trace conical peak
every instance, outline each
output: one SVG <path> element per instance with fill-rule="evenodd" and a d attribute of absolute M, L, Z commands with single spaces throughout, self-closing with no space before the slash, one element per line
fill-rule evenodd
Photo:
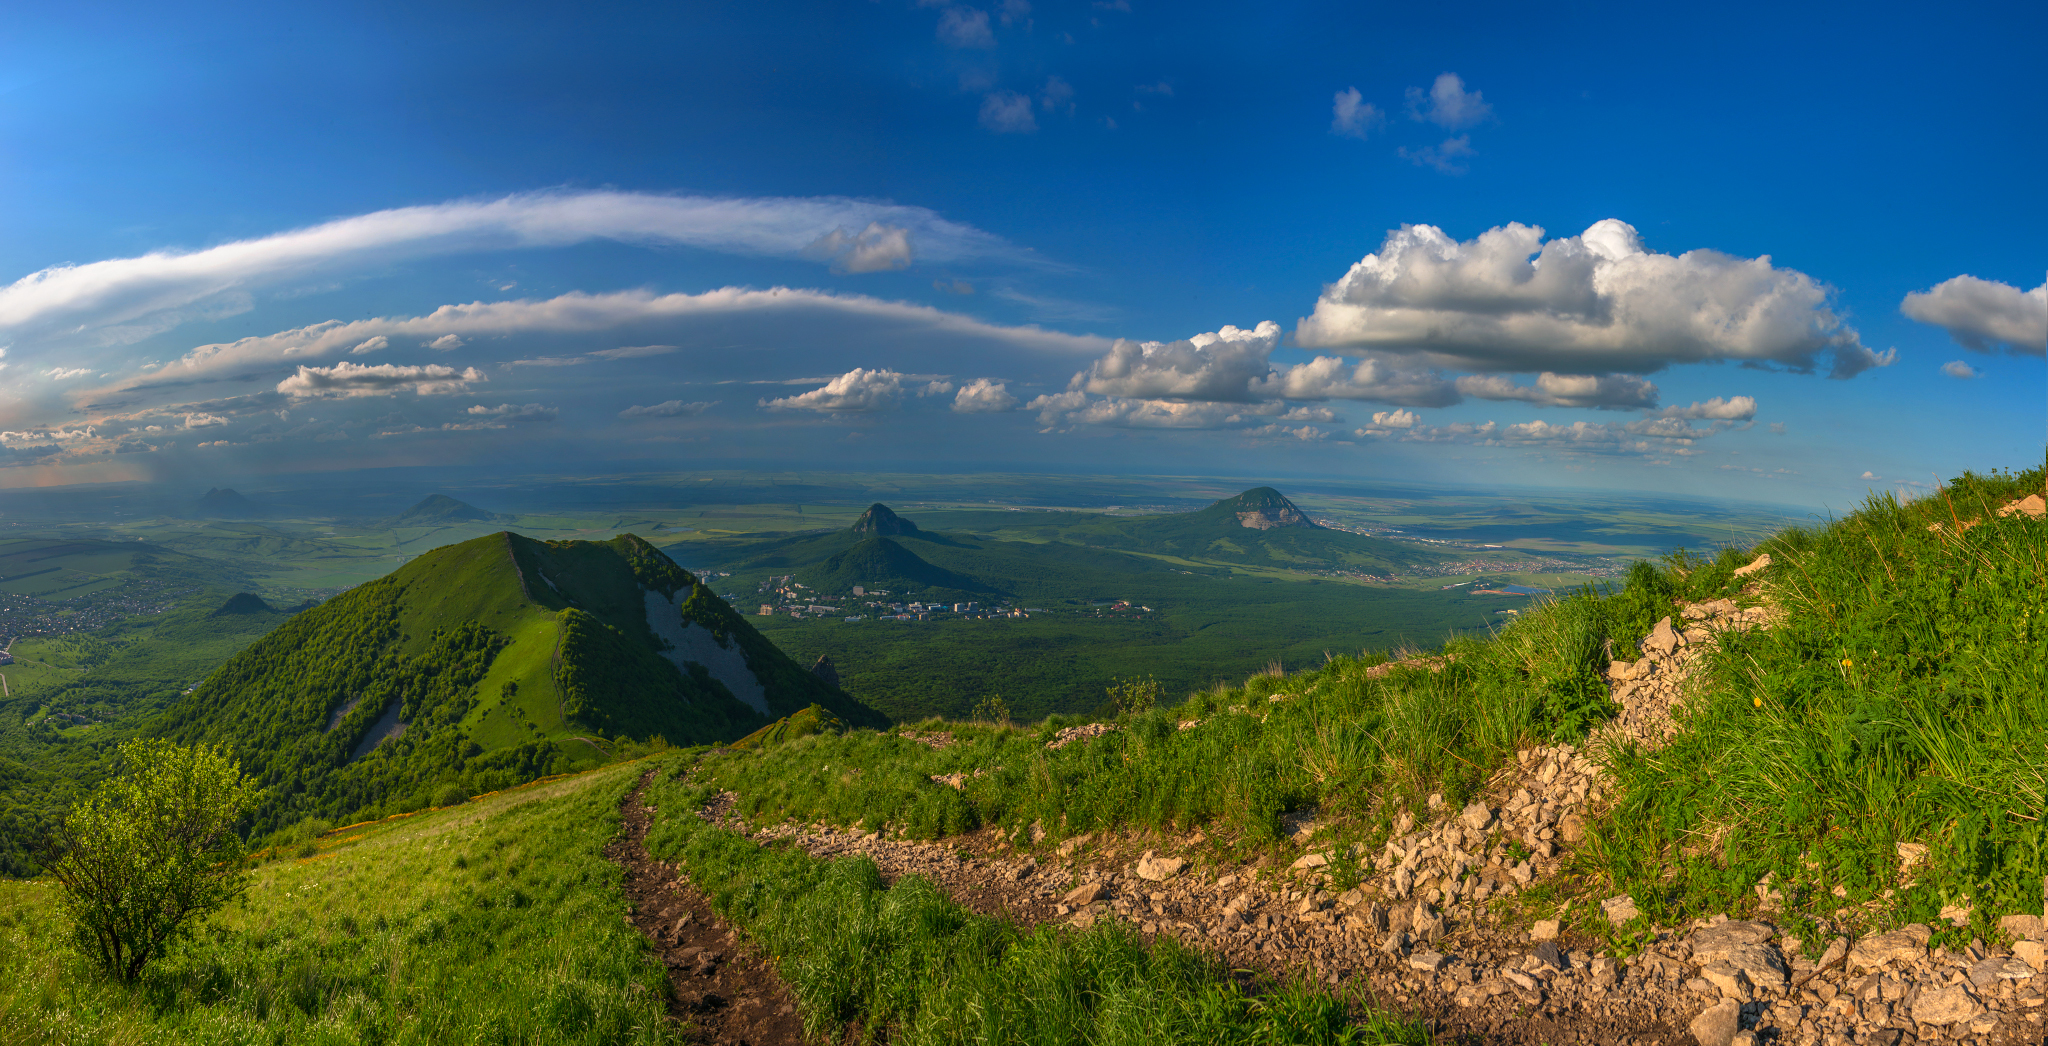
<path fill-rule="evenodd" d="M 1263 530 L 1285 527 L 1316 527 L 1288 498 L 1272 487 L 1258 487 L 1246 491 L 1235 497 L 1218 502 L 1216 507 L 1224 509 L 1234 516 L 1242 527 Z"/>
<path fill-rule="evenodd" d="M 852 529 L 854 533 L 866 535 L 901 535 L 918 533 L 918 529 L 912 522 L 899 516 L 885 504 L 875 503 L 868 508 L 855 523 Z"/>

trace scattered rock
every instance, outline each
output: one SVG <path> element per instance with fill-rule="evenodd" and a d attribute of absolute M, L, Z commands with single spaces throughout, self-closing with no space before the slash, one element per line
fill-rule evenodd
<path fill-rule="evenodd" d="M 1982 1012 L 1982 1008 L 1966 989 L 1960 986 L 1922 992 L 1912 1006 L 1912 1018 L 1920 1024 L 1948 1025 L 1967 1020 Z"/>
<path fill-rule="evenodd" d="M 1299 858 L 1290 865 L 1291 870 L 1300 871 L 1324 867 L 1330 863 L 1330 857 L 1328 853 L 1316 852 L 1307 854 Z"/>
<path fill-rule="evenodd" d="M 1185 859 L 1174 857 L 1155 858 L 1150 850 L 1137 864 L 1136 871 L 1139 877 L 1151 881 L 1164 881 L 1177 875 L 1187 867 L 1188 863 Z"/>
<path fill-rule="evenodd" d="M 1744 566 L 1735 569 L 1733 575 L 1737 577 L 1744 577 L 1767 568 L 1772 565 L 1772 558 L 1768 553 L 1760 555 Z"/>
<path fill-rule="evenodd" d="M 1640 912 L 1632 895 L 1623 895 L 1601 902 L 1602 911 L 1609 922 L 1617 927 L 1639 917 Z"/>
<path fill-rule="evenodd" d="M 1968 975 L 1973 985 L 1981 989 L 2001 981 L 2023 981 L 2032 978 L 2036 972 L 2032 966 L 2020 959 L 1992 956 L 1981 960 L 1971 966 Z"/>
<path fill-rule="evenodd" d="M 1558 937 L 1561 931 L 1561 920 L 1538 920 L 1533 923 L 1530 933 L 1532 940 L 1549 941 Z"/>
<path fill-rule="evenodd" d="M 1483 831 L 1490 826 L 1494 819 L 1494 811 L 1483 802 L 1475 802 L 1465 807 L 1461 813 L 1460 818 L 1467 827 L 1475 831 Z"/>
<path fill-rule="evenodd" d="M 1046 747 L 1054 751 L 1072 743 L 1089 740 L 1119 729 L 1114 723 L 1089 723 L 1061 729 L 1052 741 L 1048 742 Z"/>
<path fill-rule="evenodd" d="M 1699 1046 L 1730 1046 L 1738 1029 L 1741 1005 L 1733 999 L 1725 999 L 1703 1012 L 1690 1023 L 1689 1029 Z"/>
<path fill-rule="evenodd" d="M 1449 961 L 1447 957 L 1433 950 L 1425 949 L 1411 954 L 1407 960 L 1408 965 L 1415 969 L 1433 973 L 1446 965 Z"/>
<path fill-rule="evenodd" d="M 1065 903 L 1077 907 L 1084 906 L 1108 898 L 1110 892 L 1102 882 L 1090 882 L 1075 888 L 1066 894 L 1063 899 Z"/>
<path fill-rule="evenodd" d="M 1650 635 L 1643 640 L 1642 649 L 1645 654 L 1654 657 L 1668 657 L 1677 651 L 1682 642 L 1680 635 L 1673 630 L 1671 618 L 1667 616 L 1657 622 Z"/>
<path fill-rule="evenodd" d="M 2015 958 L 2026 963 L 2038 972 L 2048 973 L 2048 944 L 2037 940 L 2026 940 L 2015 943 L 2012 950 Z"/>
<path fill-rule="evenodd" d="M 2016 940 L 2040 940 L 2044 938 L 2044 926 L 2042 917 L 2029 914 L 2017 914 L 2003 917 L 1999 920 L 1999 929 Z"/>
<path fill-rule="evenodd" d="M 2041 495 L 2036 494 L 2010 502 L 1998 509 L 1998 515 L 2002 517 L 2020 515 L 2037 520 L 2048 518 L 2048 501 Z"/>
<path fill-rule="evenodd" d="M 1878 969 L 1893 961 L 1911 962 L 1922 957 L 1926 951 L 1926 942 L 1932 934 L 1928 927 L 1920 924 L 1913 924 L 1908 927 L 1859 940 L 1849 951 L 1848 962 L 1850 970 L 1866 968 Z"/>

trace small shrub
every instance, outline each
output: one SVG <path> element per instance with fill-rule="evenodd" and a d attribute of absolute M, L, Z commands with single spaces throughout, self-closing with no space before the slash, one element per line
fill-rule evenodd
<path fill-rule="evenodd" d="M 433 805 L 437 807 L 445 807 L 457 805 L 467 801 L 469 797 L 466 790 L 460 785 L 455 783 L 449 783 L 441 786 L 436 790 Z"/>
<path fill-rule="evenodd" d="M 1120 719 L 1129 719 L 1153 708 L 1158 702 L 1164 690 L 1155 678 L 1147 677 L 1143 679 L 1116 680 L 1105 690 Z"/>

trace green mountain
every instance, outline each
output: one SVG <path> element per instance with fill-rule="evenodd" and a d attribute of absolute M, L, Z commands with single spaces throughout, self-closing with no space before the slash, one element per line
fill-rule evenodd
<path fill-rule="evenodd" d="M 850 592 L 855 585 L 892 591 L 916 590 L 933 598 L 964 596 L 983 596 L 1001 593 L 995 585 L 930 563 L 900 543 L 886 537 L 872 536 L 826 558 L 821 569 L 807 572 L 811 584 L 821 592 L 835 594 Z M 912 525 L 910 530 L 896 533 L 919 534 Z"/>
<path fill-rule="evenodd" d="M 277 613 L 276 609 L 257 595 L 247 592 L 241 592 L 231 597 L 209 616 L 216 617 L 228 615 L 243 615 Z"/>
<path fill-rule="evenodd" d="M 236 519 L 249 518 L 260 514 L 254 505 L 247 498 L 231 488 L 211 488 L 198 501 L 195 514 L 200 518 L 219 518 Z"/>
<path fill-rule="evenodd" d="M 443 784 L 461 784 L 480 791 L 602 760 L 607 737 L 662 738 L 678 744 L 726 742 L 815 703 L 855 725 L 880 725 L 887 720 L 792 661 L 693 576 L 630 533 L 607 541 L 540 541 L 502 532 L 427 552 L 393 573 L 297 614 L 229 660 L 161 718 L 157 731 L 180 742 L 226 743 L 271 793 L 257 823 L 263 831 L 309 816 L 337 819 L 402 803 Z"/>
<path fill-rule="evenodd" d="M 395 524 L 403 526 L 436 526 L 462 522 L 498 520 L 503 517 L 442 494 L 435 494 L 429 496 L 396 517 Z"/>

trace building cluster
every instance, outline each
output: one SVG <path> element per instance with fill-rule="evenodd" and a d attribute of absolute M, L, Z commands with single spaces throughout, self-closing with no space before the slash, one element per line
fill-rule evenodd
<path fill-rule="evenodd" d="M 20 594 L 0 592 L 0 637 L 45 636 L 90 632 L 130 617 L 159 614 L 172 609 L 177 598 L 199 590 L 198 586 L 188 585 L 173 587 L 176 583 L 153 579 L 140 579 L 117 587 L 59 600 L 44 599 Z"/>
<path fill-rule="evenodd" d="M 853 586 L 850 605 L 836 605 L 819 601 L 826 598 L 790 576 L 779 576 L 761 582 L 756 591 L 765 597 L 755 612 L 760 617 L 788 616 L 794 619 L 820 619 L 837 616 L 848 624 L 873 619 L 884 621 L 971 620 L 995 618 L 1025 618 L 1031 616 L 1028 609 L 1008 606 L 986 606 L 979 601 L 931 602 L 892 600 L 890 590 Z"/>

